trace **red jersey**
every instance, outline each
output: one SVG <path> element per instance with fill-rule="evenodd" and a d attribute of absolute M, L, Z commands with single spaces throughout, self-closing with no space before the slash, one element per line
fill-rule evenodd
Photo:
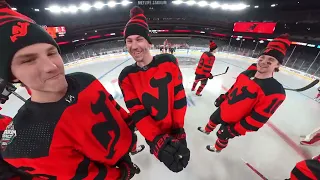
<path fill-rule="evenodd" d="M 118 105 L 112 96 L 94 76 L 84 73 L 74 73 L 66 76 L 68 84 L 68 90 L 65 96 L 57 102 L 49 103 L 38 103 L 28 100 L 21 108 L 3 134 L 2 138 L 3 158 L 8 162 L 19 169 L 29 173 L 37 177 L 41 177 L 65 180 L 68 179 L 101 179 L 114 180 L 120 177 L 120 170 L 114 166 L 123 157 L 128 154 L 134 143 L 133 134 L 124 120 L 130 119 L 127 112 Z"/>
<path fill-rule="evenodd" d="M 305 160 L 297 163 L 293 170 L 291 171 L 290 180 L 319 180 L 320 178 L 320 156 L 316 157 L 318 158 L 307 160 Z"/>
<path fill-rule="evenodd" d="M 122 71 L 119 77 L 119 85 L 122 91 L 126 105 L 129 110 L 133 120 L 141 134 L 148 140 L 151 141 L 158 135 L 168 133 L 173 129 L 178 128 L 184 128 L 184 121 L 187 105 L 186 96 L 182 81 L 182 74 L 177 64 L 177 60 L 173 55 L 167 54 L 161 54 L 154 57 L 151 63 L 144 67 L 140 67 L 135 64 L 128 66 L 124 69 Z"/>
<path fill-rule="evenodd" d="M 273 77 L 265 79 L 258 79 L 253 77 L 257 71 L 255 70 L 246 70 L 237 77 L 236 81 L 226 94 L 228 98 L 220 105 L 221 111 L 221 118 L 225 123 L 233 124 L 235 129 L 240 135 L 244 135 L 248 132 L 252 131 L 256 131 L 264 125 L 276 110 L 282 103 L 286 97 L 285 91 L 282 85 L 276 80 Z"/>
<path fill-rule="evenodd" d="M 198 66 L 197 66 L 195 74 L 202 75 L 206 75 L 204 76 L 209 77 L 211 73 L 212 68 L 215 61 L 215 56 L 210 52 L 204 52 L 201 57 L 199 61 Z"/>

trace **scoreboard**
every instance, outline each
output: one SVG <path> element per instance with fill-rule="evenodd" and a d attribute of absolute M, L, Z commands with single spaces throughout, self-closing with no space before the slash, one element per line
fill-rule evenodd
<path fill-rule="evenodd" d="M 66 33 L 66 29 L 65 26 L 49 26 L 43 25 L 45 26 L 41 26 L 55 39 L 59 37 L 63 37 Z"/>

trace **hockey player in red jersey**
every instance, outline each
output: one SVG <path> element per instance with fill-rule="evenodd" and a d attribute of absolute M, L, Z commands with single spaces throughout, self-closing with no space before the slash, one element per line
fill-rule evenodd
<path fill-rule="evenodd" d="M 214 130 L 218 124 L 222 124 L 217 132 L 218 138 L 214 146 L 208 145 L 206 148 L 210 151 L 219 152 L 227 146 L 229 139 L 232 139 L 237 136 L 244 136 L 248 132 L 258 131 L 269 119 L 286 98 L 285 91 L 283 87 L 277 80 L 273 78 L 273 73 L 279 71 L 279 67 L 282 63 L 287 50 L 291 43 L 288 38 L 287 33 L 275 39 L 268 44 L 267 47 L 258 59 L 257 64 L 253 65 L 247 70 L 243 72 L 237 77 L 236 81 L 230 89 L 225 94 L 221 94 L 215 101 L 215 106 L 219 107 L 210 117 L 208 124 L 203 128 L 199 127 L 198 130 L 206 134 L 208 134 Z M 255 71 L 254 66 L 258 66 Z"/>
<path fill-rule="evenodd" d="M 211 73 L 212 68 L 215 61 L 215 58 L 214 53 L 216 52 L 217 46 L 214 42 L 210 40 L 209 48 L 210 48 L 209 52 L 204 52 L 200 58 L 198 65 L 196 69 L 195 75 L 195 80 L 192 87 L 191 91 L 195 91 L 197 85 L 200 80 L 201 84 L 198 89 L 196 93 L 197 96 L 201 96 L 202 95 L 201 93 L 205 86 L 206 86 L 208 79 L 212 79 L 213 77 Z"/>
<path fill-rule="evenodd" d="M 320 144 L 317 142 L 320 142 L 320 127 L 319 127 L 313 131 L 309 134 L 305 136 L 301 136 L 302 140 L 300 142 L 301 145 L 305 145 L 309 146 L 316 145 Z"/>
<path fill-rule="evenodd" d="M 151 42 L 148 25 L 142 9 L 138 7 L 134 7 L 130 12 L 130 19 L 125 28 L 124 33 L 125 40 L 128 51 L 136 62 L 124 68 L 119 76 L 119 85 L 122 91 L 126 105 L 129 110 L 133 120 L 137 128 L 146 140 L 150 147 L 150 151 L 173 172 L 178 172 L 187 166 L 190 157 L 190 153 L 187 147 L 186 136 L 184 129 L 184 121 L 187 105 L 186 96 L 182 82 L 182 75 L 175 57 L 169 54 L 163 54 L 152 56 L 150 52 Z"/>
<path fill-rule="evenodd" d="M 314 99 L 315 101 L 320 102 L 320 87 L 318 87 L 318 93 L 316 97 Z"/>
<path fill-rule="evenodd" d="M 290 177 L 291 178 L 285 180 L 319 180 L 320 178 L 320 155 L 317 156 L 311 159 L 305 160 L 298 162 L 291 172 Z"/>
<path fill-rule="evenodd" d="M 7 18 L 0 14 L 0 82 L 13 83 L 21 82 L 31 90 L 31 98 L 21 108 L 3 133 L 1 143 L 2 155 L 5 161 L 15 167 L 36 177 L 42 177 L 50 179 L 96 179 L 119 180 L 128 180 L 141 171 L 132 162 L 128 154 L 136 141 L 133 135 L 131 116 L 114 100 L 112 96 L 94 76 L 81 72 L 65 75 L 63 64 L 59 48 L 54 40 L 41 26 L 14 16 Z"/>

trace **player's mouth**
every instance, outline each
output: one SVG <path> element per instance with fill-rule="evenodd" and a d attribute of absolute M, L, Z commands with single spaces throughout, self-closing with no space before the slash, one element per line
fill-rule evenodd
<path fill-rule="evenodd" d="M 54 80 L 60 77 L 61 74 L 60 73 L 47 79 L 48 80 Z"/>
<path fill-rule="evenodd" d="M 270 66 L 266 64 L 267 65 L 263 65 L 260 63 L 258 63 L 258 66 L 261 68 L 268 68 Z"/>
<path fill-rule="evenodd" d="M 134 52 L 134 56 L 139 56 L 143 53 L 140 51 L 141 52 L 136 51 Z"/>

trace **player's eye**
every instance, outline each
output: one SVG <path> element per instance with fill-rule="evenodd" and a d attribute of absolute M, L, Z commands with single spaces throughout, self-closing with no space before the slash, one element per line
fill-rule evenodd
<path fill-rule="evenodd" d="M 29 58 L 31 59 L 26 59 L 21 62 L 21 64 L 23 64 L 30 63 L 35 61 L 35 58 Z"/>
<path fill-rule="evenodd" d="M 52 56 L 57 54 L 59 52 L 53 51 L 51 52 L 50 53 L 49 51 L 48 56 Z"/>

